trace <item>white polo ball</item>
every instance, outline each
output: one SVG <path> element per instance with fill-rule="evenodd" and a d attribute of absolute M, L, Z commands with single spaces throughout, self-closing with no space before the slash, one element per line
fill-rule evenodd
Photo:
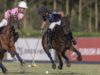
<path fill-rule="evenodd" d="M 28 67 L 31 67 L 31 65 L 28 65 Z"/>
<path fill-rule="evenodd" d="M 50 72 L 46 71 L 44 72 L 47 74 Z"/>

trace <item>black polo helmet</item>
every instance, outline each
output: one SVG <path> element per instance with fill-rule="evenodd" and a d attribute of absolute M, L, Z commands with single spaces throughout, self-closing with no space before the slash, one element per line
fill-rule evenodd
<path fill-rule="evenodd" d="M 38 14 L 40 15 L 45 14 L 49 12 L 48 8 L 44 7 L 40 7 L 38 10 Z"/>

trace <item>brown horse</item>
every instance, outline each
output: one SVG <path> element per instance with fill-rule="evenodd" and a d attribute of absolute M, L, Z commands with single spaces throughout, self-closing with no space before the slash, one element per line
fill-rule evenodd
<path fill-rule="evenodd" d="M 0 68 L 2 69 L 3 73 L 6 73 L 7 71 L 6 67 L 2 64 L 2 61 L 5 53 L 8 51 L 11 55 L 13 58 L 16 54 L 16 56 L 21 64 L 22 66 L 24 63 L 22 59 L 16 51 L 16 49 L 14 43 L 15 43 L 14 40 L 14 30 L 13 32 L 14 25 L 17 25 L 18 21 L 18 17 L 17 19 L 16 15 L 14 15 L 10 16 L 10 18 L 8 20 L 8 24 L 5 28 L 4 26 L 2 30 L 1 29 L 0 40 Z"/>
<path fill-rule="evenodd" d="M 51 45 L 52 43 L 52 48 L 55 49 L 57 55 L 60 63 L 59 64 L 58 69 L 62 69 L 63 66 L 62 57 L 66 60 L 67 64 L 67 66 L 70 66 L 70 63 L 68 58 L 65 53 L 67 49 L 68 50 L 71 50 L 75 52 L 78 56 L 77 58 L 78 60 L 82 60 L 81 54 L 80 53 L 73 45 L 70 37 L 68 36 L 66 39 L 65 36 L 64 31 L 61 24 L 59 27 L 57 24 L 53 31 L 52 34 L 53 32 L 52 36 L 52 40 Z M 48 36 L 47 31 L 43 34 L 42 41 L 42 45 L 45 52 L 50 59 L 52 64 L 52 68 L 55 69 L 56 68 L 56 64 L 55 64 L 54 60 L 53 60 L 48 48 Z"/>

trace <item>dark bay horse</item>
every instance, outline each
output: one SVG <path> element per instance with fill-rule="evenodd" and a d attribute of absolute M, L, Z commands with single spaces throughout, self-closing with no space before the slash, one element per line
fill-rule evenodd
<path fill-rule="evenodd" d="M 68 58 L 65 53 L 67 50 L 72 50 L 73 51 L 78 55 L 77 60 L 81 61 L 82 59 L 80 52 L 73 46 L 71 39 L 69 36 L 66 38 L 65 37 L 64 31 L 61 24 L 59 27 L 57 24 L 53 31 L 52 34 L 53 32 L 52 36 L 52 40 L 51 45 L 52 43 L 52 48 L 55 50 L 58 57 L 60 63 L 59 64 L 58 69 L 62 69 L 63 67 L 62 57 L 66 60 L 67 64 L 67 66 L 70 66 L 70 63 Z M 43 34 L 42 41 L 42 45 L 45 52 L 50 59 L 52 64 L 52 68 L 55 69 L 56 68 L 56 64 L 55 64 L 54 60 L 53 60 L 48 48 L 48 36 L 47 31 Z M 65 23 L 65 28 L 67 26 Z"/>
<path fill-rule="evenodd" d="M 0 68 L 2 69 L 3 73 L 6 73 L 7 71 L 6 67 L 2 64 L 2 61 L 5 53 L 8 52 L 10 53 L 12 57 L 16 56 L 21 64 L 22 66 L 24 63 L 22 59 L 16 51 L 15 45 L 13 44 L 15 44 L 14 39 L 14 32 L 13 29 L 15 24 L 16 26 L 18 22 L 19 25 L 18 21 L 18 17 L 17 19 L 16 15 L 13 15 L 9 17 L 11 18 L 8 19 L 8 25 L 7 26 L 2 28 L 0 35 Z"/>

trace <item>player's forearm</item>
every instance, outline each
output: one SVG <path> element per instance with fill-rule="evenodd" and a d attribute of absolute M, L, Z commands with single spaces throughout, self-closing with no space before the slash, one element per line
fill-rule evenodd
<path fill-rule="evenodd" d="M 44 28 L 46 24 L 46 22 L 43 22 L 41 26 L 41 29 L 45 29 Z"/>

